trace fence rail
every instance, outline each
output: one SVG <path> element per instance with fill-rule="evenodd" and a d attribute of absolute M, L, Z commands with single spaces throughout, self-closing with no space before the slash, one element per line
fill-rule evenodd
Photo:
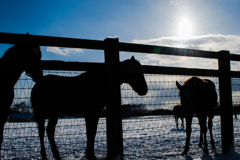
<path fill-rule="evenodd" d="M 198 57 L 205 58 L 213 58 L 217 59 L 218 57 L 218 56 L 217 52 L 207 51 L 196 50 L 190 49 L 177 48 L 167 47 L 158 46 L 148 45 L 139 44 L 127 43 L 119 43 L 119 51 L 134 52 L 142 53 L 159 54 L 171 55 L 180 56 Z"/>
<path fill-rule="evenodd" d="M 181 56 L 196 57 L 217 59 L 219 63 L 219 68 L 218 70 L 183 68 L 171 67 L 149 66 L 142 66 L 144 73 L 176 75 L 185 75 L 208 76 L 219 77 L 220 99 L 221 108 L 222 148 L 222 152 L 227 153 L 232 146 L 233 148 L 233 122 L 231 110 L 232 108 L 231 81 L 231 77 L 240 78 L 240 72 L 234 71 L 230 71 L 230 61 L 240 61 L 240 55 L 231 54 L 227 51 L 214 52 L 210 51 L 206 51 L 187 49 L 166 47 L 118 42 L 118 39 L 107 39 L 103 41 L 78 39 L 57 37 L 43 36 L 29 35 L 6 33 L 0 33 L 0 43 L 23 44 L 27 44 L 45 46 L 54 46 L 63 47 L 80 48 L 100 50 L 105 50 L 105 63 L 85 63 L 73 62 L 51 61 L 43 61 L 38 63 L 25 61 L 20 62 L 16 62 L 16 66 L 25 68 L 32 67 L 40 68 L 46 70 L 71 70 L 75 71 L 82 70 L 105 70 L 106 75 L 108 78 L 108 90 L 110 91 L 108 95 L 113 98 L 107 97 L 107 126 L 111 126 L 116 129 L 107 128 L 107 132 L 112 134 L 107 134 L 108 142 L 108 158 L 112 159 L 120 154 L 123 159 L 122 132 L 121 112 L 119 114 L 119 110 L 121 99 L 119 92 L 120 88 L 116 86 L 117 82 L 116 75 L 118 71 L 123 72 L 139 72 L 140 68 L 135 68 L 128 66 L 119 66 L 117 62 L 119 62 L 119 52 L 121 51 L 154 54 L 161 54 L 175 56 Z M 8 62 L 1 62 L 0 67 L 14 68 L 14 66 L 10 66 Z M 108 107 L 113 105 L 118 107 Z M 116 114 L 118 116 L 111 116 Z"/>

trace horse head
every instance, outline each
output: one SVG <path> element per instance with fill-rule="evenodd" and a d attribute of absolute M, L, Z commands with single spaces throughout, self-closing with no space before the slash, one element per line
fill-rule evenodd
<path fill-rule="evenodd" d="M 196 77 L 192 77 L 188 79 L 182 84 L 184 85 L 180 85 L 176 80 L 176 85 L 179 91 L 179 95 L 181 99 L 181 103 L 183 107 L 190 107 L 194 104 L 196 103 L 196 98 L 198 97 L 197 92 L 199 92 L 199 88 L 200 90 L 201 88 L 202 79 L 201 81 L 200 79 Z"/>
<path fill-rule="evenodd" d="M 179 91 L 180 101 L 181 99 L 181 105 L 184 107 L 190 107 L 191 105 L 191 99 L 190 95 L 191 97 L 191 92 L 192 88 L 190 86 L 184 85 L 180 85 L 176 80 L 176 85 Z"/>
<path fill-rule="evenodd" d="M 27 60 L 35 62 L 40 62 L 41 60 L 42 55 L 40 46 L 38 45 L 29 45 L 15 44 L 15 45 L 7 50 L 1 59 L 1 60 L 5 61 L 3 60 Z M 30 76 L 36 82 L 40 80 L 43 76 L 43 73 L 41 69 L 31 69 L 27 68 L 29 69 L 25 69 L 26 75 Z M 23 70 L 19 70 L 17 68 L 15 69 L 23 73 Z M 28 36 L 29 34 L 27 33 L 26 35 Z"/>
<path fill-rule="evenodd" d="M 140 67 L 140 72 L 132 73 L 123 73 L 123 75 L 121 77 L 121 83 L 128 83 L 132 88 L 132 89 L 140 95 L 146 95 L 148 91 L 148 89 L 143 72 Z M 120 63 L 123 64 L 124 66 L 124 64 L 128 65 L 141 66 L 140 62 L 135 59 L 133 55 L 131 58 L 131 59 L 126 60 Z"/>
<path fill-rule="evenodd" d="M 23 55 L 23 59 L 28 60 L 34 61 L 38 62 L 42 60 L 41 59 L 42 55 L 40 46 L 33 46 L 25 45 L 27 46 L 22 46 L 23 52 L 24 52 Z M 41 69 L 25 69 L 26 75 L 30 76 L 33 80 L 33 81 L 37 82 L 38 81 L 43 77 L 43 73 Z"/>

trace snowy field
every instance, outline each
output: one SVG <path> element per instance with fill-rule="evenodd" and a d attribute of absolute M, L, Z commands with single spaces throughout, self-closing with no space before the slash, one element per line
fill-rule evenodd
<path fill-rule="evenodd" d="M 123 119 L 123 135 L 124 159 L 172 159 L 176 160 L 183 159 L 202 159 L 203 154 L 202 149 L 198 147 L 199 139 L 199 128 L 198 121 L 195 117 L 193 121 L 189 155 L 185 157 L 180 155 L 184 148 L 185 143 L 186 133 L 184 129 L 175 127 L 175 122 L 172 116 L 145 116 L 135 118 Z M 148 86 L 148 94 L 142 97 L 138 96 L 129 85 L 125 84 L 121 86 L 122 105 L 134 104 L 137 105 L 143 105 L 149 110 L 156 110 L 163 109 L 172 110 L 174 105 L 179 104 L 180 100 L 175 83 L 177 81 L 182 84 L 187 79 L 191 76 L 161 75 L 156 75 L 146 74 L 145 76 Z M 4 133 L 4 140 L 2 146 L 1 159 L 21 159 L 25 160 L 32 159 L 41 159 L 40 150 L 40 144 L 38 136 L 38 132 L 35 122 L 18 122 L 16 123 L 6 123 Z M 83 118 L 75 118 L 73 119 L 60 119 L 56 128 L 55 139 L 62 158 L 66 160 L 73 159 L 85 159 L 86 137 L 85 122 Z M 28 106 L 30 112 L 32 112 L 30 100 L 30 93 L 32 88 L 35 83 L 27 76 L 24 73 L 14 88 L 15 96 L 12 107 L 23 102 Z M 105 118 L 101 118 L 98 125 L 98 130 L 95 142 L 95 154 L 99 159 L 103 159 L 107 157 L 106 134 L 106 122 Z M 214 138 L 218 154 L 221 153 L 221 140 L 220 117 L 215 115 L 213 126 Z M 240 80 L 237 78 L 232 78 L 232 96 L 234 105 L 240 105 Z M 240 154 L 240 120 L 234 120 L 234 140 L 235 146 L 234 150 Z M 54 74 L 64 76 L 75 76 L 84 72 L 76 71 L 50 71 L 46 70 L 43 75 Z M 211 149 L 211 146 L 208 142 L 209 146 L 210 156 L 205 160 L 212 160 L 229 159 L 229 154 L 227 158 L 221 158 L 221 155 L 216 157 Z M 54 159 L 51 150 L 47 137 L 45 137 L 45 145 L 47 152 L 48 159 Z M 217 94 L 219 94 L 219 87 L 218 78 L 214 77 L 198 77 L 212 80 L 215 83 Z M 207 134 L 208 141 L 209 143 L 209 134 Z M 230 156 L 234 155 L 233 150 Z"/>
<path fill-rule="evenodd" d="M 193 118 L 192 134 L 191 138 L 189 155 L 185 157 L 179 155 L 183 150 L 185 142 L 185 130 L 182 128 L 176 128 L 173 116 L 146 116 L 144 117 L 140 117 L 127 119 L 123 119 L 123 131 L 124 159 L 200 159 L 203 155 L 202 149 L 198 147 L 199 137 L 199 127 L 197 118 Z M 40 145 L 38 135 L 38 131 L 35 122 L 22 123 L 5 123 L 4 139 L 2 147 L 1 159 L 41 159 L 40 152 Z M 85 159 L 86 137 L 85 132 L 85 122 L 83 118 L 75 118 L 73 119 L 60 119 L 57 126 L 55 139 L 62 158 L 65 159 Z M 99 122 L 97 135 L 95 141 L 95 154 L 99 159 L 103 159 L 107 157 L 106 140 L 106 122 L 105 118 L 101 118 Z M 221 141 L 220 120 L 220 116 L 215 116 L 213 126 L 214 137 L 218 154 L 221 153 Z M 236 153 L 240 153 L 240 120 L 234 120 L 235 148 Z M 54 159 L 48 142 L 47 137 L 45 137 L 45 141 L 47 150 L 48 159 Z M 210 156 L 206 159 L 217 159 L 209 144 Z M 209 141 L 209 133 L 208 135 L 208 143 Z"/>

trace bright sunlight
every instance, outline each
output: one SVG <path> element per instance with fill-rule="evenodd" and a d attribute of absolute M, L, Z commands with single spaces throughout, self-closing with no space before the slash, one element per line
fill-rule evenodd
<path fill-rule="evenodd" d="M 181 20 L 178 26 L 178 33 L 181 38 L 186 39 L 191 37 L 192 35 L 192 26 L 188 19 L 185 18 Z"/>

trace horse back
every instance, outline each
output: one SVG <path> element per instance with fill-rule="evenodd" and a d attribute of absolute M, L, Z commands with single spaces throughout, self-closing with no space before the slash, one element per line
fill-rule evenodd
<path fill-rule="evenodd" d="M 201 79 L 201 82 L 195 86 L 195 92 L 193 100 L 193 112 L 197 114 L 197 113 L 201 113 L 200 114 L 203 112 L 208 114 L 212 114 L 217 103 L 217 95 L 215 87 L 215 85 L 211 80 L 205 79 Z"/>
<path fill-rule="evenodd" d="M 48 75 L 44 77 L 39 83 L 36 83 L 32 90 L 32 98 L 33 108 L 40 108 L 43 113 L 43 109 L 46 112 L 54 112 L 58 114 L 67 115 L 72 115 L 83 114 L 91 110 L 98 109 L 102 109 L 105 105 L 104 92 L 104 88 L 102 80 L 98 77 L 97 79 L 95 75 L 88 75 L 84 74 L 79 76 L 73 77 L 67 77 L 52 75 Z"/>
<path fill-rule="evenodd" d="M 215 103 L 216 105 L 217 101 L 217 95 L 215 85 L 212 81 L 207 79 L 203 79 L 202 82 L 203 80 L 203 84 L 204 88 L 203 86 L 202 91 L 203 92 L 202 95 L 204 95 L 204 99 L 205 98 L 207 102 L 211 103 Z"/>

